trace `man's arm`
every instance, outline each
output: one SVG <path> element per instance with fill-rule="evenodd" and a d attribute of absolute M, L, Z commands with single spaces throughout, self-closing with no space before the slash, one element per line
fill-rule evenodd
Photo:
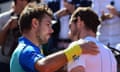
<path fill-rule="evenodd" d="M 57 70 L 63 66 L 68 63 L 69 60 L 68 59 L 65 53 L 66 48 L 65 50 L 61 51 L 58 52 L 50 55 L 42 59 L 37 61 L 35 65 L 35 68 L 40 72 L 53 72 Z M 89 54 L 87 53 L 95 55 L 98 53 L 99 53 L 99 52 L 95 43 L 91 42 L 81 41 L 80 45 L 79 43 L 81 50 L 82 48 L 82 54 Z M 69 50 L 73 49 L 69 47 L 69 49 L 67 50 Z M 75 54 L 73 52 L 75 51 L 71 52 L 71 54 Z"/>
<path fill-rule="evenodd" d="M 61 17 L 69 14 L 68 10 L 66 8 L 62 8 L 64 9 L 61 9 L 54 13 L 55 18 L 57 19 L 61 18 Z"/>
<path fill-rule="evenodd" d="M 67 59 L 64 53 L 64 51 L 59 51 L 61 52 L 58 52 L 48 56 L 47 57 L 42 59 L 36 62 L 38 63 L 35 64 L 35 68 L 40 72 L 53 72 L 57 70 L 63 66 L 67 63 Z"/>
<path fill-rule="evenodd" d="M 106 8 L 108 9 L 109 13 L 104 13 L 104 11 L 102 12 L 102 16 L 101 17 L 102 21 L 109 19 L 111 19 L 115 17 L 116 16 L 120 17 L 120 14 L 115 7 L 111 5 L 107 5 Z"/>
<path fill-rule="evenodd" d="M 1 28 L 3 29 L 0 29 L 0 45 L 3 45 L 6 40 L 8 33 L 9 30 L 15 28 L 17 25 L 17 19 L 13 18 L 15 19 L 12 18 L 10 19 L 9 19 L 7 23 Z"/>

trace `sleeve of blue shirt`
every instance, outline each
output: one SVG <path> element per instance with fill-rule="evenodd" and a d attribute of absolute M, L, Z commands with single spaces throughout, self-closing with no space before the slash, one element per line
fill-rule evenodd
<path fill-rule="evenodd" d="M 24 48 L 20 55 L 19 60 L 20 64 L 25 71 L 28 72 L 37 72 L 35 68 L 35 64 L 37 61 L 38 60 L 44 57 L 43 56 L 42 53 L 41 55 L 39 49 L 35 49 L 35 48 L 31 46 L 28 46 Z"/>

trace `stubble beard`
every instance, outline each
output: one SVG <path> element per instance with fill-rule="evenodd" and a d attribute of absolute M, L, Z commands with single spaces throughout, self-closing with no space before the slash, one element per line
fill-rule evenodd
<path fill-rule="evenodd" d="M 43 38 L 39 35 L 38 34 L 37 38 L 40 46 L 42 44 L 46 44 L 48 41 Z"/>

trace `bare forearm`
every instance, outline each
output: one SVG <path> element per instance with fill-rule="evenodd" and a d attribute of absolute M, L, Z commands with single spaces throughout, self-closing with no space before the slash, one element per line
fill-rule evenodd
<path fill-rule="evenodd" d="M 66 56 L 65 56 L 63 51 L 60 51 L 60 52 L 53 54 L 43 59 L 38 61 L 36 65 L 36 69 L 40 71 L 41 72 L 53 72 L 57 70 L 63 66 L 67 63 L 67 59 Z"/>

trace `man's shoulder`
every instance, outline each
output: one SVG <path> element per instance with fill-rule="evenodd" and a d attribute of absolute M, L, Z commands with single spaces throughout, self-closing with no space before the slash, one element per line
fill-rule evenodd
<path fill-rule="evenodd" d="M 19 54 L 21 53 L 19 52 L 21 52 L 24 47 L 25 49 L 25 44 L 20 44 L 22 43 L 18 44 L 17 48 L 15 49 L 13 53 L 14 55 Z"/>

